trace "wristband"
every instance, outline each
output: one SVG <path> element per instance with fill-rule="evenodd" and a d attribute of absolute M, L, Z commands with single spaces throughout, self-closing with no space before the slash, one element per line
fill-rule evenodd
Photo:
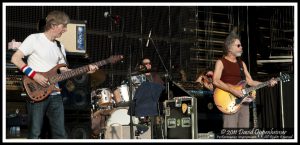
<path fill-rule="evenodd" d="M 29 77 L 33 79 L 34 75 L 35 76 L 36 73 L 33 69 L 32 71 L 32 67 L 31 69 L 28 65 L 24 65 L 21 69 L 22 72 Z"/>

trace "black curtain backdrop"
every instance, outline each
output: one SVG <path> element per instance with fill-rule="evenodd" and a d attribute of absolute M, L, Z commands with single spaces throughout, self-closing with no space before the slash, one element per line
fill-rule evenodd
<path fill-rule="evenodd" d="M 294 78 L 292 73 L 289 73 L 290 77 L 291 77 L 290 81 L 282 83 L 282 85 L 279 81 L 276 86 L 272 87 L 265 87 L 258 90 L 257 91 L 256 106 L 257 110 L 258 122 L 258 127 L 260 128 L 264 128 L 268 129 L 273 128 L 280 128 L 293 129 L 294 127 L 294 109 L 295 111 L 294 104 Z M 283 107 L 281 104 L 281 93 L 282 95 Z M 281 91 L 281 84 L 282 86 L 282 94 Z M 283 117 L 284 121 L 283 123 L 282 118 Z M 266 80 L 269 76 L 265 78 Z M 284 113 L 284 116 L 281 114 Z"/>
<path fill-rule="evenodd" d="M 273 87 L 272 88 L 268 87 L 263 88 L 259 90 L 257 90 L 257 103 L 256 108 L 257 106 L 258 125 L 259 128 L 280 128 L 280 103 L 280 89 L 279 85 L 277 85 Z"/>

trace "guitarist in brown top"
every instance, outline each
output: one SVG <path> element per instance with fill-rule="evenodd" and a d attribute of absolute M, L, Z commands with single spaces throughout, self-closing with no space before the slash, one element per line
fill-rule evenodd
<path fill-rule="evenodd" d="M 41 137 L 41 131 L 43 124 L 44 116 L 48 116 L 51 130 L 51 138 L 67 138 L 64 123 L 64 110 L 62 98 L 57 83 L 60 79 L 54 77 L 57 73 L 57 71 L 64 72 L 72 72 L 67 67 L 65 57 L 66 54 L 64 46 L 54 39 L 61 37 L 62 33 L 67 32 L 67 24 L 69 23 L 69 19 L 68 15 L 60 11 L 51 11 L 46 18 L 46 24 L 44 28 L 44 32 L 32 34 L 27 37 L 20 46 L 18 50 L 13 55 L 11 60 L 25 75 L 23 82 L 28 95 L 32 100 L 25 102 L 27 103 L 28 119 L 29 125 L 28 138 L 33 139 L 37 139 Z M 98 69 L 98 65 L 90 65 L 87 69 L 89 73 L 93 73 Z M 24 56 L 28 56 L 27 65 L 22 59 Z M 62 78 L 61 74 L 58 78 Z"/>
<path fill-rule="evenodd" d="M 247 96 L 244 86 L 246 84 L 250 86 L 259 86 L 263 84 L 266 84 L 270 86 L 274 86 L 277 82 L 274 78 L 270 79 L 267 83 L 263 83 L 258 81 L 253 80 L 247 69 L 246 64 L 241 60 L 239 58 L 242 54 L 243 51 L 239 36 L 234 32 L 228 35 L 224 43 L 224 56 L 216 62 L 215 67 L 213 78 L 213 83 L 216 88 L 214 91 L 214 100 L 218 109 L 224 113 L 223 118 L 223 128 L 249 128 L 249 103 L 253 98 Z M 245 83 L 238 83 L 244 80 L 245 80 Z M 235 98 L 241 98 L 242 101 L 238 102 L 240 100 Z"/>

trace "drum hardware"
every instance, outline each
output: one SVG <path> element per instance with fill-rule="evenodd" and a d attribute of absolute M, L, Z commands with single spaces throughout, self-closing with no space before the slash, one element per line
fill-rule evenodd
<path fill-rule="evenodd" d="M 132 84 L 133 84 L 138 87 L 144 82 L 146 82 L 146 75 L 144 74 L 139 74 L 141 75 L 132 76 L 131 78 Z"/>
<path fill-rule="evenodd" d="M 150 117 L 148 116 L 144 116 L 146 117 L 141 117 L 137 118 L 139 119 L 139 124 L 149 126 L 150 121 Z"/>
<path fill-rule="evenodd" d="M 136 126 L 137 130 L 135 130 L 135 135 L 137 139 L 138 137 L 139 136 L 147 131 L 148 131 L 149 127 L 146 125 L 141 124 L 137 124 Z"/>
<path fill-rule="evenodd" d="M 144 116 L 146 117 L 141 117 L 137 118 L 139 119 L 139 122 L 136 126 L 137 130 L 135 132 L 135 136 L 139 136 L 147 131 L 148 131 L 150 123 L 150 117 L 148 116 Z"/>

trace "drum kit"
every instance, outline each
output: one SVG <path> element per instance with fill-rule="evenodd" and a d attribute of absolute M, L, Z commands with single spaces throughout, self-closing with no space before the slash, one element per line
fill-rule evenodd
<path fill-rule="evenodd" d="M 114 89 L 106 88 L 100 88 L 92 90 L 91 95 L 91 106 L 92 138 L 96 138 L 105 139 L 106 130 L 111 126 L 120 125 L 130 125 L 130 115 L 128 115 L 129 104 L 130 100 L 129 83 L 123 83 Z M 142 83 L 146 81 L 146 77 L 143 73 L 139 75 L 133 76 L 131 77 L 132 85 L 132 99 L 136 90 Z M 139 124 L 139 118 L 132 116 L 133 124 Z M 98 85 L 95 82 L 94 85 Z M 91 86 L 95 88 L 95 86 Z"/>

